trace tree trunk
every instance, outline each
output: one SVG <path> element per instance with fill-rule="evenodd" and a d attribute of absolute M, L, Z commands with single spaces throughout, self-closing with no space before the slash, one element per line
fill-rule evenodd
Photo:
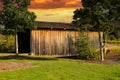
<path fill-rule="evenodd" d="M 100 31 L 98 31 L 99 39 L 99 45 L 101 58 L 101 61 L 104 61 L 104 55 L 103 50 L 102 39 Z"/>
<path fill-rule="evenodd" d="M 19 53 L 18 48 L 18 37 L 17 33 L 17 29 L 16 27 L 15 34 L 15 49 L 16 55 L 20 55 L 17 53 Z"/>

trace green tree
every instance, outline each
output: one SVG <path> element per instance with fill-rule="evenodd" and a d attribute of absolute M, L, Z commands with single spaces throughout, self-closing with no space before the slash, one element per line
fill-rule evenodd
<path fill-rule="evenodd" d="M 36 15 L 32 12 L 30 12 L 27 10 L 29 5 L 30 5 L 30 0 L 1 0 L 1 1 L 3 4 L 4 5 L 2 10 L 0 12 L 0 24 L 1 24 L 5 26 L 5 29 L 13 29 L 15 33 L 15 39 L 16 53 L 18 56 L 18 39 L 17 32 L 22 31 L 24 31 L 26 29 L 31 29 L 35 28 L 35 22 L 34 24 L 36 17 Z"/>
<path fill-rule="evenodd" d="M 101 60 L 104 61 L 104 57 L 103 50 L 104 45 L 101 43 L 103 43 L 102 40 L 101 30 L 103 33 L 103 39 L 105 39 L 105 34 L 106 34 L 112 30 L 113 28 L 113 23 L 115 20 L 119 20 L 120 16 L 119 12 L 118 14 L 120 8 L 120 4 L 119 6 L 120 0 L 82 0 L 82 2 L 83 8 L 77 9 L 74 11 L 73 22 L 73 24 L 77 25 L 78 27 L 83 29 L 90 28 L 92 26 L 98 31 L 99 39 L 100 48 Z"/>

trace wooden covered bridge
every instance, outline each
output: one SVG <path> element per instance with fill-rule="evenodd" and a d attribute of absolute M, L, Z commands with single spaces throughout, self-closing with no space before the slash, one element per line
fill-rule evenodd
<path fill-rule="evenodd" d="M 21 52 L 24 52 L 27 47 L 28 53 L 29 52 L 35 55 L 72 55 L 76 54 L 75 51 L 75 46 L 72 45 L 73 43 L 76 39 L 79 32 L 78 33 L 77 27 L 71 24 L 67 23 L 63 23 L 49 22 L 36 22 L 37 29 L 30 31 L 25 35 L 24 33 L 22 34 L 18 34 L 20 35 L 18 36 L 23 39 L 18 39 L 20 40 L 19 41 L 21 48 L 18 49 L 24 50 Z M 98 39 L 98 33 L 94 31 L 90 31 L 92 32 L 89 32 L 89 36 L 92 44 L 95 48 L 98 48 L 99 44 Z M 22 35 L 22 37 L 21 37 L 19 36 L 21 35 Z M 24 36 L 26 37 L 23 38 L 23 35 Z M 22 43 L 23 41 L 23 45 Z"/>

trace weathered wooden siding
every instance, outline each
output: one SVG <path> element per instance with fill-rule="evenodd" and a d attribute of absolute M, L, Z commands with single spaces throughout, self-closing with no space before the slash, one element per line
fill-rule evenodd
<path fill-rule="evenodd" d="M 89 32 L 89 36 L 91 43 L 92 46 L 97 49 L 99 48 L 99 39 L 98 32 Z M 102 31 L 101 34 L 102 36 Z"/>
<path fill-rule="evenodd" d="M 72 45 L 72 42 L 74 42 L 78 34 L 78 31 L 62 30 L 32 30 L 31 33 L 31 53 L 34 53 L 36 55 L 73 55 L 75 52 L 74 53 L 74 49 L 75 51 L 74 46 L 70 46 Z M 98 34 L 95 32 L 90 32 L 89 35 L 91 41 L 94 47 L 95 46 L 97 48 L 99 44 L 98 43 Z"/>

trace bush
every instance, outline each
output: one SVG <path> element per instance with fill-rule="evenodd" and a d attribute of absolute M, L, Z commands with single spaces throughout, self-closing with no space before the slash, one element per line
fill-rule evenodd
<path fill-rule="evenodd" d="M 82 35 L 84 34 L 80 33 L 75 43 L 76 47 L 76 52 L 80 55 L 78 57 L 81 59 L 99 59 L 99 53 L 95 51 L 97 50 L 93 48 L 90 43 L 89 37 L 86 35 Z"/>
<path fill-rule="evenodd" d="M 0 51 L 1 53 L 6 52 L 14 52 L 15 51 L 14 46 L 14 36 L 12 35 L 5 35 L 5 39 L 1 40 L 0 41 Z"/>

